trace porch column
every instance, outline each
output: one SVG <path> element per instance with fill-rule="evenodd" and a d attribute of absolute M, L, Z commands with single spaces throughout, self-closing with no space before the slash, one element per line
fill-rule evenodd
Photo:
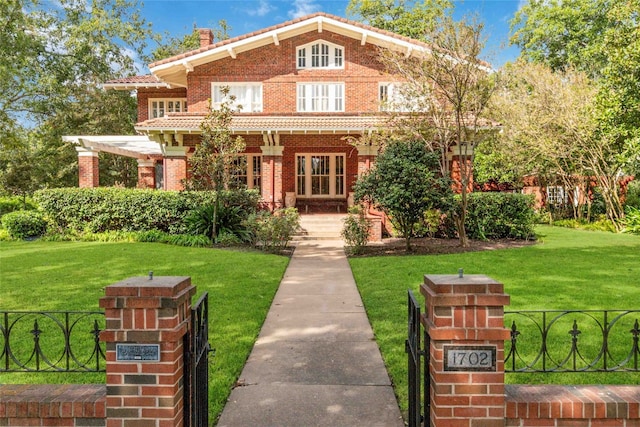
<path fill-rule="evenodd" d="M 168 146 L 165 148 L 164 167 L 164 190 L 183 190 L 184 188 L 183 180 L 187 178 L 187 158 L 186 154 L 188 149 L 187 147 L 173 146 Z"/>
<path fill-rule="evenodd" d="M 425 275 L 420 291 L 425 298 L 426 313 L 421 320 L 430 337 L 430 344 L 426 350 L 430 355 L 429 371 L 430 379 L 430 419 L 424 424 L 432 427 L 443 426 L 472 427 L 505 427 L 504 340 L 510 339 L 510 330 L 504 327 L 504 306 L 509 304 L 510 297 L 503 292 L 503 284 L 483 275 L 463 275 L 461 271 L 458 275 Z"/>
<path fill-rule="evenodd" d="M 138 188 L 151 189 L 155 189 L 155 160 L 147 159 L 137 159 L 138 167 Z"/>
<path fill-rule="evenodd" d="M 272 209 L 283 207 L 283 153 L 284 147 L 280 146 L 261 146 L 262 154 L 262 198 L 268 205 Z"/>
<path fill-rule="evenodd" d="M 76 147 L 76 150 L 78 154 L 78 164 L 79 186 L 81 188 L 93 188 L 99 186 L 99 151 L 90 148 Z"/>
<path fill-rule="evenodd" d="M 358 154 L 358 176 L 360 176 L 371 168 L 378 154 L 379 146 L 375 145 L 367 145 L 365 146 L 357 146 Z"/>

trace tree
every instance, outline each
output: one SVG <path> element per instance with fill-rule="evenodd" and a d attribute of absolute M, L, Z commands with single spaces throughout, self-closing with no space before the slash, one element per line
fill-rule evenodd
<path fill-rule="evenodd" d="M 456 179 L 461 195 L 461 202 L 455 216 L 461 247 L 469 246 L 464 223 L 467 210 L 467 195 L 472 185 L 473 175 L 474 146 L 480 142 L 489 127 L 483 119 L 485 109 L 495 89 L 495 78 L 488 66 L 478 58 L 485 44 L 482 34 L 483 26 L 473 21 L 455 21 L 450 17 L 444 17 L 441 25 L 428 36 L 433 49 L 419 57 L 406 58 L 403 54 L 388 52 L 382 54 L 382 61 L 390 72 L 401 76 L 405 83 L 401 87 L 402 99 L 411 101 L 407 105 L 414 105 L 410 112 L 401 111 L 394 115 L 392 122 L 400 134 L 409 136 L 413 139 L 420 138 L 426 146 L 438 153 L 442 175 L 448 176 L 452 170 L 450 155 L 458 155 L 459 170 Z"/>
<path fill-rule="evenodd" d="M 215 196 L 212 232 L 211 238 L 215 243 L 218 233 L 216 226 L 221 199 L 220 192 L 229 189 L 237 170 L 239 154 L 244 151 L 246 144 L 241 136 L 233 136 L 230 128 L 234 111 L 232 107 L 236 97 L 229 95 L 229 87 L 224 87 L 220 90 L 225 101 L 217 109 L 213 109 L 209 99 L 209 111 L 201 124 L 201 141 L 190 160 L 192 168 L 192 176 L 185 181 L 185 186 L 190 189 L 197 190 L 215 190 Z"/>
<path fill-rule="evenodd" d="M 135 0 L 92 0 L 88 3 L 71 0 L 62 0 L 51 3 L 42 3 L 38 0 L 7 0 L 0 3 L 0 98 L 0 130 L 2 139 L 8 136 L 24 152 L 44 159 L 44 165 L 35 177 L 36 188 L 77 184 L 77 176 L 73 177 L 77 168 L 77 157 L 73 148 L 60 140 L 62 134 L 96 134 L 109 122 L 118 133 L 132 132 L 135 115 L 127 116 L 135 102 L 126 94 L 114 95 L 97 89 L 99 84 L 115 76 L 123 76 L 137 73 L 135 55 L 141 54 L 151 30 L 149 25 L 138 15 L 139 3 Z M 13 158 L 1 167 L 10 169 Z"/>
<path fill-rule="evenodd" d="M 432 152 L 420 141 L 412 142 L 397 142 L 388 144 L 378 157 L 372 169 L 361 176 L 354 186 L 356 200 L 371 203 L 389 216 L 393 224 L 402 234 L 405 239 L 407 251 L 411 250 L 411 238 L 413 237 L 415 225 L 421 221 L 426 210 L 433 208 L 441 208 L 448 211 L 452 195 L 450 180 L 440 174 L 438 156 Z"/>
<path fill-rule="evenodd" d="M 196 49 L 200 47 L 199 31 L 194 23 L 193 31 L 181 37 L 176 37 L 166 33 L 163 35 L 157 34 L 152 37 L 158 45 L 147 59 L 148 62 L 154 62 Z M 218 21 L 217 26 L 212 29 L 214 42 L 228 39 L 231 28 L 226 21 L 223 19 Z"/>
<path fill-rule="evenodd" d="M 428 35 L 432 34 L 437 22 L 445 15 L 446 11 L 452 7 L 452 2 L 448 0 L 415 0 L 411 1 L 401 0 L 350 0 L 346 13 L 353 19 L 359 20 L 371 26 L 406 36 L 418 40 L 427 41 Z"/>
<path fill-rule="evenodd" d="M 640 0 L 611 1 L 607 0 L 532 0 L 521 9 L 512 23 L 514 33 L 512 41 L 521 48 L 523 57 L 527 60 L 547 64 L 554 72 L 572 69 L 583 72 L 594 81 L 597 88 L 597 95 L 594 102 L 598 125 L 595 138 L 591 140 L 589 163 L 591 171 L 599 179 L 605 173 L 600 184 L 610 188 L 602 188 L 610 218 L 615 221 L 624 214 L 618 207 L 618 195 L 606 195 L 617 188 L 611 182 L 610 173 L 617 172 L 636 173 L 640 160 L 640 44 L 638 21 L 640 16 Z"/>

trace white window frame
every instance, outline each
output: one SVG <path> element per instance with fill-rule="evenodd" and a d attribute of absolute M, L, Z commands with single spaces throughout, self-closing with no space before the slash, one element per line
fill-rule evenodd
<path fill-rule="evenodd" d="M 246 185 L 248 189 L 256 189 L 261 190 L 262 184 L 262 154 L 254 154 L 248 153 L 246 154 L 241 154 L 237 157 L 245 159 L 244 166 L 245 166 L 244 170 L 238 170 L 236 174 L 236 178 L 246 177 Z"/>
<path fill-rule="evenodd" d="M 296 47 L 296 63 L 297 69 L 344 69 L 344 47 L 336 44 L 325 41 L 321 39 L 301 46 Z"/>
<path fill-rule="evenodd" d="M 416 102 L 411 100 L 407 100 L 402 93 L 402 86 L 406 84 L 401 82 L 380 82 L 378 85 L 378 91 L 379 111 L 390 112 L 404 112 L 419 111 L 419 104 Z"/>
<path fill-rule="evenodd" d="M 345 112 L 345 87 L 344 83 L 338 82 L 312 82 L 308 83 L 297 83 L 297 112 Z"/>
<path fill-rule="evenodd" d="M 149 119 L 157 118 L 166 116 L 167 113 L 180 112 L 187 112 L 187 98 L 148 98 L 148 115 Z"/>
<path fill-rule="evenodd" d="M 568 195 L 563 186 L 547 186 L 546 188 L 547 204 L 557 206 L 566 205 L 568 201 Z"/>
<path fill-rule="evenodd" d="M 296 153 L 295 159 L 296 181 L 296 196 L 301 199 L 316 198 L 344 198 L 346 194 L 346 155 L 343 153 Z M 313 194 L 313 177 L 318 177 L 318 175 L 314 175 L 311 165 L 314 157 L 329 157 L 329 174 L 321 176 L 328 176 L 328 194 Z M 305 167 L 303 173 L 301 173 L 300 163 L 300 158 L 304 158 Z M 340 174 L 337 168 L 339 162 L 341 162 L 342 169 Z"/>
<path fill-rule="evenodd" d="M 229 95 L 236 95 L 236 100 L 232 103 L 231 108 L 236 110 L 241 113 L 248 113 L 263 112 L 263 84 L 260 82 L 212 82 L 211 91 L 211 108 L 218 109 L 227 98 L 222 97 L 221 89 L 228 86 L 230 90 Z M 240 102 L 238 95 L 233 92 L 245 87 L 246 98 L 252 100 L 247 103 L 246 99 Z"/>

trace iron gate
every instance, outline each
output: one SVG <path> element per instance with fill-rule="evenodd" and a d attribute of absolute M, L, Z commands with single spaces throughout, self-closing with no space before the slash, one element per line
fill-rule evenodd
<path fill-rule="evenodd" d="M 430 399 L 429 395 L 430 387 L 429 362 L 429 352 L 423 349 L 429 349 L 430 339 L 425 328 L 424 333 L 424 347 L 421 347 L 421 341 L 420 337 L 421 327 L 421 312 L 420 307 L 412 291 L 408 289 L 408 336 L 405 344 L 405 348 L 408 355 L 408 423 L 409 427 L 421 427 L 424 420 L 426 426 L 429 424 L 430 414 Z M 421 380 L 423 381 L 424 399 L 421 406 Z M 420 358 L 423 357 L 423 369 L 421 369 Z M 425 409 L 423 415 L 421 409 Z"/>
<path fill-rule="evenodd" d="M 208 340 L 208 293 L 204 293 L 198 300 L 191 310 L 191 325 L 189 333 L 185 336 L 184 375 L 184 426 L 189 427 L 208 427 L 208 354 L 211 350 Z"/>

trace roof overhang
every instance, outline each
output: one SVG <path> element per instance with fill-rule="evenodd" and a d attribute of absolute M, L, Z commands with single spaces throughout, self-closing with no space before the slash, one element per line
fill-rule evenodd
<path fill-rule="evenodd" d="M 107 135 L 105 136 L 62 136 L 63 141 L 72 143 L 89 151 L 105 152 L 122 156 L 139 159 L 147 159 L 162 155 L 162 145 L 146 136 L 115 136 Z"/>
<path fill-rule="evenodd" d="M 157 83 L 105 83 L 101 84 L 101 87 L 106 90 L 135 90 L 143 88 L 154 88 L 171 89 L 172 87 L 169 83 L 159 82 Z"/>
<path fill-rule="evenodd" d="M 222 42 L 205 51 L 199 50 L 179 56 L 174 60 L 167 62 L 161 62 L 157 65 L 151 64 L 150 70 L 157 78 L 174 86 L 187 86 L 187 74 L 196 66 L 229 57 L 234 58 L 240 53 L 271 44 L 277 45 L 282 40 L 313 31 L 320 33 L 328 31 L 349 37 L 360 41 L 363 46 L 367 43 L 396 51 L 403 52 L 407 57 L 412 55 L 419 56 L 429 51 L 425 44 L 384 31 L 379 31 L 371 27 L 356 25 L 338 20 L 324 15 L 316 15 L 306 19 L 281 26 L 277 26 L 270 30 L 236 40 L 228 43 Z"/>

